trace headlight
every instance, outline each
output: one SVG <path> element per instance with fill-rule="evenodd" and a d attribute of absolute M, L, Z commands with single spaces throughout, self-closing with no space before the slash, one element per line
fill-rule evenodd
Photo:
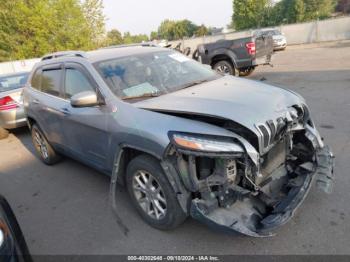
<path fill-rule="evenodd" d="M 243 153 L 244 151 L 243 147 L 238 144 L 234 143 L 230 138 L 218 137 L 211 137 L 199 136 L 187 134 L 183 134 L 174 133 L 172 136 L 172 140 L 175 145 L 181 148 L 189 150 L 209 152 L 228 152 Z"/>

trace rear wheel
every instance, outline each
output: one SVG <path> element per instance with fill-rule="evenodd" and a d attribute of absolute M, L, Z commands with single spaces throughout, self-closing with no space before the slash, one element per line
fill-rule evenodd
<path fill-rule="evenodd" d="M 235 69 L 233 65 L 229 61 L 223 60 L 214 64 L 213 69 L 217 71 L 218 73 L 226 75 L 235 75 Z"/>
<path fill-rule="evenodd" d="M 7 130 L 1 127 L 0 128 L 0 139 L 4 139 L 8 137 L 9 133 Z"/>
<path fill-rule="evenodd" d="M 37 125 L 33 125 L 31 130 L 32 140 L 35 148 L 40 158 L 44 163 L 48 165 L 52 165 L 56 163 L 60 160 L 60 156 L 56 153 L 52 147 L 48 142 L 41 130 L 39 129 Z"/>
<path fill-rule="evenodd" d="M 130 162 L 127 169 L 126 180 L 128 190 L 132 201 L 141 217 L 151 226 L 163 230 L 172 229 L 178 226 L 186 219 L 186 215 L 183 211 L 179 204 L 175 193 L 167 179 L 158 161 L 150 156 L 144 155 L 140 155 Z"/>

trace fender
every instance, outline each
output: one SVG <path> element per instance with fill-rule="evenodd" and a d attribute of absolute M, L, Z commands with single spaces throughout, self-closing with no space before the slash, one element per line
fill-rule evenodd
<path fill-rule="evenodd" d="M 153 152 L 147 151 L 143 149 L 127 144 L 122 144 L 119 151 L 115 154 L 113 166 L 113 170 L 111 175 L 110 190 L 110 198 L 112 203 L 112 207 L 115 211 L 116 207 L 116 191 L 117 183 L 124 184 L 124 181 L 120 180 L 121 176 L 120 169 L 121 171 L 121 161 L 124 153 L 126 149 L 134 149 L 145 153 L 151 155 L 160 161 L 160 164 L 168 181 L 173 189 L 177 197 L 181 207 L 186 214 L 188 214 L 189 199 L 190 193 L 185 189 L 180 180 L 176 170 L 171 164 L 160 156 Z M 123 231 L 127 233 L 127 229 L 122 225 Z"/>
<path fill-rule="evenodd" d="M 209 58 L 212 64 L 212 62 L 214 57 L 217 56 L 224 55 L 228 56 L 231 60 L 231 61 L 235 67 L 236 68 L 237 68 L 237 64 L 236 62 L 237 58 L 236 54 L 232 51 L 226 48 L 220 48 L 215 50 L 209 54 Z"/>

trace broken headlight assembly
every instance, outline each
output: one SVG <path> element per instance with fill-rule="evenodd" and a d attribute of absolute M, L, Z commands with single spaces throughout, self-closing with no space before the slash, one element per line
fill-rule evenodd
<path fill-rule="evenodd" d="M 180 149 L 193 151 L 197 151 L 217 153 L 243 153 L 244 151 L 243 147 L 238 144 L 234 142 L 229 138 L 213 136 L 206 136 L 189 134 L 179 133 L 171 133 L 170 138 L 174 145 Z"/>

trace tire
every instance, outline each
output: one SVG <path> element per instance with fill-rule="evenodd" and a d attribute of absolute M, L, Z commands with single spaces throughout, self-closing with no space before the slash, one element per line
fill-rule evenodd
<path fill-rule="evenodd" d="M 175 228 L 184 222 L 187 216 L 183 211 L 179 204 L 175 193 L 164 173 L 159 163 L 159 161 L 148 155 L 140 155 L 133 159 L 129 164 L 127 168 L 126 178 L 126 182 L 129 194 L 133 203 L 141 217 L 152 227 L 163 230 L 169 230 Z M 147 184 L 146 181 L 153 181 Z M 164 213 L 159 210 L 163 209 Z M 148 178 L 145 181 L 144 177 Z M 147 213 L 149 210 L 151 214 Z M 161 209 L 157 208 L 158 205 Z M 141 186 L 143 183 L 144 187 Z"/>
<path fill-rule="evenodd" d="M 9 133 L 7 130 L 1 127 L 0 128 L 0 139 L 4 139 L 8 137 Z"/>
<path fill-rule="evenodd" d="M 197 62 L 199 59 L 199 51 L 197 48 L 193 53 L 192 55 L 192 59 L 196 60 Z"/>
<path fill-rule="evenodd" d="M 213 69 L 219 73 L 221 74 L 228 75 L 235 75 L 235 69 L 233 65 L 233 64 L 228 61 L 224 60 L 223 60 L 214 64 Z"/>
<path fill-rule="evenodd" d="M 254 72 L 255 68 L 256 67 L 250 67 L 243 70 L 240 70 L 239 72 L 239 76 L 245 77 L 250 75 Z"/>
<path fill-rule="evenodd" d="M 48 142 L 44 135 L 37 125 L 34 124 L 31 129 L 32 141 L 34 145 L 36 151 L 42 161 L 47 165 L 52 165 L 56 163 L 60 160 L 60 156 L 56 153 L 52 147 Z"/>

